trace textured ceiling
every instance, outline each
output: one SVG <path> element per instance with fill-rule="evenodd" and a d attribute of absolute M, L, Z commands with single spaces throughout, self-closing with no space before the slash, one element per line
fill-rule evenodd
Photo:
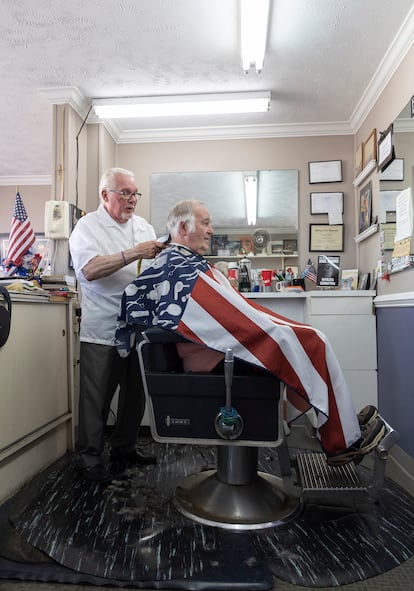
<path fill-rule="evenodd" d="M 413 40 L 413 0 L 273 0 L 266 57 L 263 72 L 244 74 L 240 62 L 238 25 L 239 21 L 238 0 L 4 0 L 0 0 L 0 74 L 2 81 L 0 96 L 0 179 L 51 175 L 52 108 L 49 97 L 40 89 L 76 88 L 86 108 L 92 98 L 105 97 L 270 90 L 272 94 L 271 110 L 266 114 L 150 120 L 107 123 L 111 131 L 119 142 L 198 137 L 245 137 L 315 133 L 353 133 L 363 111 L 378 91 L 371 83 L 375 73 L 377 81 L 386 81 Z"/>

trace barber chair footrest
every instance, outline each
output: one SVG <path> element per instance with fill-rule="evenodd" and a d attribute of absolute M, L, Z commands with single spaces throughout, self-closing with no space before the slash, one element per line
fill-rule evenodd
<path fill-rule="evenodd" d="M 326 456 L 322 453 L 303 452 L 297 455 L 296 460 L 299 482 L 303 492 L 302 496 L 303 500 L 309 500 L 314 501 L 319 500 L 337 505 L 344 504 L 348 504 L 347 501 L 364 500 L 368 499 L 368 490 L 366 485 L 362 482 L 354 464 L 352 462 L 341 466 L 329 466 L 326 461 Z"/>
<path fill-rule="evenodd" d="M 240 485 L 233 485 L 223 482 L 218 479 L 216 470 L 208 470 L 188 477 L 177 487 L 173 501 L 175 507 L 185 516 L 199 523 L 234 530 L 254 530 L 277 526 L 287 522 L 297 516 L 301 509 L 301 501 L 288 496 L 284 489 L 281 479 L 269 474 L 259 472 L 256 478 L 251 483 Z"/>

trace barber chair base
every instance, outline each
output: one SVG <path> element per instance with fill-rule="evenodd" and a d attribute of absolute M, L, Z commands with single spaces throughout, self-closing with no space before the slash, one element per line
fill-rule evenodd
<path fill-rule="evenodd" d="M 282 480 L 272 475 L 259 472 L 253 482 L 240 485 L 228 484 L 218 479 L 216 470 L 209 470 L 188 477 L 176 488 L 173 504 L 180 513 L 196 522 L 206 525 L 235 530 L 251 530 L 262 529 L 281 525 L 297 517 L 302 507 L 301 500 L 289 497 L 284 490 Z"/>

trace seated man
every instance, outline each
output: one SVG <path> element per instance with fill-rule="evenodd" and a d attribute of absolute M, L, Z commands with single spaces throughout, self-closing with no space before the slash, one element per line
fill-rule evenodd
<path fill-rule="evenodd" d="M 171 237 L 171 245 L 156 257 L 150 266 L 127 287 L 123 295 L 116 338 L 119 354 L 126 356 L 134 345 L 134 326 L 147 327 L 157 325 L 165 329 L 175 331 L 191 342 L 191 367 L 208 371 L 213 369 L 228 348 L 232 349 L 235 357 L 276 375 L 287 386 L 287 423 L 312 408 L 317 412 L 317 435 L 330 465 L 338 465 L 359 459 L 375 447 L 385 432 L 385 426 L 374 407 L 367 407 L 357 416 L 341 369 L 329 342 L 322 332 L 307 325 L 284 318 L 250 301 L 232 287 L 226 277 L 203 257 L 209 250 L 213 231 L 209 214 L 202 202 L 191 200 L 178 202 L 168 216 L 167 227 Z"/>

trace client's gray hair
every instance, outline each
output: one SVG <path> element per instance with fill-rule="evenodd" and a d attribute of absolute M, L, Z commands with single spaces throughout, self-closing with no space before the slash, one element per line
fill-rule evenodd
<path fill-rule="evenodd" d="M 178 202 L 170 212 L 168 216 L 166 225 L 169 233 L 173 236 L 177 236 L 179 232 L 179 227 L 181 222 L 187 223 L 188 230 L 192 233 L 195 229 L 195 220 L 194 209 L 198 206 L 204 206 L 203 202 L 196 200 L 183 200 Z"/>
<path fill-rule="evenodd" d="M 99 195 L 102 200 L 102 190 L 109 190 L 114 188 L 115 182 L 115 177 L 118 175 L 124 175 L 130 177 L 135 183 L 135 176 L 133 172 L 126 169 L 117 167 L 113 167 L 105 171 L 102 176 L 99 185 Z"/>

